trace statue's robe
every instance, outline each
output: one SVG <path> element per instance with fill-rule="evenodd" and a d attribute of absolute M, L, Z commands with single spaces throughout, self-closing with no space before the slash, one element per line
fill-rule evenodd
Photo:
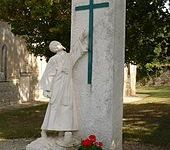
<path fill-rule="evenodd" d="M 80 42 L 81 41 L 77 41 L 70 53 L 66 53 L 65 51 L 61 51 L 56 54 L 52 57 L 50 59 L 40 82 L 40 85 L 43 90 L 43 91 L 47 91 L 50 92 L 50 97 L 51 97 L 48 105 L 43 123 L 41 129 L 44 130 L 65 131 L 73 131 L 78 130 L 78 113 L 77 98 L 73 82 L 72 74 L 74 66 L 78 59 L 82 56 L 84 51 Z"/>

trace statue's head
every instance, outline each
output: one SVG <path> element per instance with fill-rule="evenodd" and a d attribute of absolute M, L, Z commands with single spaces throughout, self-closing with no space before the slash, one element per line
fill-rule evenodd
<path fill-rule="evenodd" d="M 61 42 L 56 41 L 52 41 L 51 43 L 50 41 L 49 47 L 50 51 L 54 53 L 57 53 L 59 51 L 67 49 L 61 45 L 63 44 L 59 43 Z"/>

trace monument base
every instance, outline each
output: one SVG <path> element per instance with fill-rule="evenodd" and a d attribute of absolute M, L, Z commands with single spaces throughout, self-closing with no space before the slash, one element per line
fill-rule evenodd
<path fill-rule="evenodd" d="M 77 150 L 80 145 L 80 141 L 73 137 L 71 142 L 67 143 L 64 142 L 64 138 L 62 137 L 42 137 L 40 138 L 39 138 L 27 145 L 26 150 Z"/>

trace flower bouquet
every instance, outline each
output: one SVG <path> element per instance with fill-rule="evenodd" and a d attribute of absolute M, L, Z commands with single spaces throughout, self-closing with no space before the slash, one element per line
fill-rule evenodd
<path fill-rule="evenodd" d="M 96 136 L 94 135 L 90 135 L 90 136 L 81 142 L 81 145 L 78 150 L 102 150 L 103 146 L 103 143 L 101 142 L 96 141 Z"/>

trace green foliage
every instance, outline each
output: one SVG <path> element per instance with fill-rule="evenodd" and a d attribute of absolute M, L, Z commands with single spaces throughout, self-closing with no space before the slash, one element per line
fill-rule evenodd
<path fill-rule="evenodd" d="M 170 50 L 170 17 L 170 13 L 166 7 L 165 8 L 165 3 L 169 0 L 127 0 L 127 11 L 126 32 L 126 62 L 132 62 L 141 65 L 142 67 L 148 63 L 151 63 L 157 59 L 159 62 L 164 61 L 168 59 L 168 55 L 170 56 L 169 52 Z"/>
<path fill-rule="evenodd" d="M 142 78 L 148 76 L 148 77 L 153 75 L 156 73 L 158 73 L 164 69 L 163 64 L 165 64 L 170 63 L 170 8 L 168 11 L 168 8 L 164 5 L 169 1 L 167 0 L 127 0 L 127 7 L 126 30 L 126 47 L 125 51 L 126 57 L 126 63 L 130 63 L 130 62 L 138 65 L 138 78 Z"/>
<path fill-rule="evenodd" d="M 60 41 L 65 46 L 69 49 L 70 42 L 71 10 L 71 0 L 62 0 L 58 3 L 54 0 L 0 0 L 0 18 L 5 21 L 9 22 L 12 26 L 12 31 L 16 34 L 25 36 L 30 51 L 37 55 L 43 55 L 49 58 L 52 54 L 48 49 L 49 42 L 54 39 Z M 170 11 L 165 7 L 165 3 L 169 0 L 127 0 L 127 7 L 126 30 L 126 63 L 131 62 L 137 64 L 142 68 L 148 63 L 151 63 L 157 61 L 165 63 L 169 62 L 170 50 Z"/>
<path fill-rule="evenodd" d="M 43 55 L 49 58 L 52 54 L 49 50 L 48 48 L 49 42 L 53 40 L 57 40 L 63 43 L 64 46 L 69 49 L 70 41 L 70 32 L 71 16 L 70 18 L 71 10 L 71 2 L 69 1 L 62 1 L 59 3 L 49 0 L 40 0 L 42 1 L 36 0 L 1 0 L 0 3 L 1 10 L 0 11 L 0 17 L 1 19 L 10 23 L 12 27 L 12 31 L 16 34 L 24 36 L 26 39 L 29 50 L 36 55 Z"/>
<path fill-rule="evenodd" d="M 94 146 L 89 147 L 91 148 L 86 147 L 88 148 L 81 146 L 80 147 L 78 150 L 102 150 L 102 148 Z"/>

